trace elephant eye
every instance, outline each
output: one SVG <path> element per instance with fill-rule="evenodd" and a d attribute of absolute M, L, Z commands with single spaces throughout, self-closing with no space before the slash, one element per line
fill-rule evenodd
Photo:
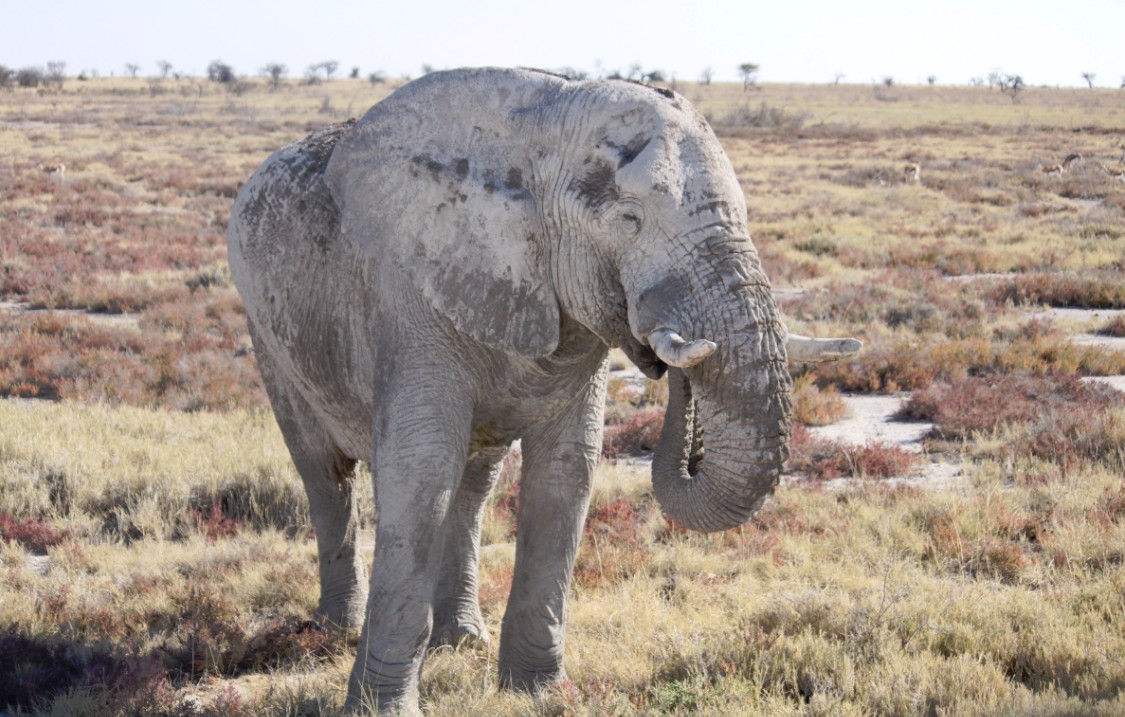
<path fill-rule="evenodd" d="M 626 237 L 636 236 L 641 230 L 645 222 L 645 209 L 641 203 L 631 198 L 627 198 L 607 208 L 609 212 L 606 220 L 615 225 L 614 231 L 619 233 Z"/>

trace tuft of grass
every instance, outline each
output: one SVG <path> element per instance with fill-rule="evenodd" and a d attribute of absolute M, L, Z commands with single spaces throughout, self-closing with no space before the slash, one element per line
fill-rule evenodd
<path fill-rule="evenodd" d="M 1102 335 L 1120 338 L 1125 338 L 1125 315 L 1117 315 L 1106 322 L 1097 332 Z"/>
<path fill-rule="evenodd" d="M 798 376 L 794 383 L 793 394 L 793 420 L 805 426 L 825 426 L 839 421 L 847 415 L 846 403 L 834 386 L 830 385 L 822 389 L 815 384 L 815 375 L 807 373 Z"/>

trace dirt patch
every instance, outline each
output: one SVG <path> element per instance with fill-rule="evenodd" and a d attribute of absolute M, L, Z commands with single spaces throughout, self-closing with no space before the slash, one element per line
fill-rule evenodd
<path fill-rule="evenodd" d="M 129 328 L 139 330 L 139 314 L 114 314 L 68 309 L 61 309 L 57 310 L 32 308 L 27 304 L 19 302 L 5 301 L 0 301 L 0 312 L 17 313 L 32 315 L 40 314 L 45 315 L 51 314 L 69 316 L 80 316 L 102 325 L 120 328 Z"/>
<path fill-rule="evenodd" d="M 1125 309 L 1096 309 L 1078 308 L 1046 307 L 1025 312 L 1025 316 L 1032 319 L 1047 320 L 1063 323 L 1079 325 L 1087 325 L 1097 323 L 1103 323 L 1115 318 L 1125 315 Z"/>
<path fill-rule="evenodd" d="M 1125 376 L 1109 376 L 1107 377 L 1092 377 L 1083 379 L 1087 381 L 1095 381 L 1109 386 L 1121 392 L 1125 393 Z"/>
<path fill-rule="evenodd" d="M 844 400 L 849 412 L 844 420 L 826 426 L 809 428 L 810 432 L 821 438 L 859 446 L 874 442 L 888 443 L 918 454 L 924 452 L 923 440 L 934 427 L 930 422 L 898 420 L 894 417 L 909 397 L 909 392 L 889 395 L 845 395 Z M 880 483 L 901 484 L 937 489 L 950 488 L 965 480 L 961 465 L 937 456 L 931 456 L 909 475 L 880 479 Z M 852 478 L 840 478 L 825 482 L 826 488 L 837 489 L 852 485 L 856 480 Z"/>
<path fill-rule="evenodd" d="M 879 441 L 896 445 L 913 452 L 922 452 L 922 439 L 933 429 L 933 423 L 897 421 L 893 417 L 909 397 L 908 392 L 889 395 L 845 395 L 844 399 L 848 409 L 847 417 L 843 420 L 826 426 L 809 428 L 812 433 L 821 438 L 859 445 L 872 441 Z"/>

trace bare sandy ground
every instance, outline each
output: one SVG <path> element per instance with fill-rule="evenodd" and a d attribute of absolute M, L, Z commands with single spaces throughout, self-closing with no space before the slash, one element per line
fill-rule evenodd
<path fill-rule="evenodd" d="M 54 310 L 54 313 L 71 316 L 83 316 L 97 323 L 109 326 L 139 329 L 139 316 L 135 314 L 116 314 L 64 309 L 62 310 Z M 0 312 L 36 314 L 49 314 L 52 310 L 44 309 L 32 309 L 25 303 L 6 301 L 0 301 Z"/>

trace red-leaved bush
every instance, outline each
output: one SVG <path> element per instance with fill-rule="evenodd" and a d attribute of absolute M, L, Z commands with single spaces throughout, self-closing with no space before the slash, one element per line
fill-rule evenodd
<path fill-rule="evenodd" d="M 0 511 L 0 542 L 14 541 L 28 549 L 37 552 L 46 552 L 47 548 L 60 544 L 70 536 L 66 530 L 60 530 L 37 518 L 30 518 L 18 519 L 5 512 Z"/>
<path fill-rule="evenodd" d="M 931 421 L 935 424 L 935 431 L 944 437 L 954 439 L 967 438 L 976 432 L 991 431 L 1005 424 L 1048 422 L 1065 423 L 1078 416 L 1096 414 L 1113 407 L 1125 405 L 1125 398 L 1111 389 L 1098 383 L 1084 382 L 1078 374 L 1045 374 L 1014 373 L 1009 375 L 969 376 L 933 384 L 914 392 L 899 414 L 901 418 Z"/>
<path fill-rule="evenodd" d="M 616 422 L 611 423 L 604 428 L 603 454 L 606 458 L 613 459 L 650 453 L 656 446 L 663 425 L 664 407 L 648 406 L 628 413 Z"/>
<path fill-rule="evenodd" d="M 898 446 L 880 441 L 870 441 L 860 446 L 818 437 L 806 427 L 796 423 L 789 443 L 790 453 L 787 470 L 818 480 L 828 480 L 841 477 L 887 478 L 908 475 L 917 464 L 918 456 Z"/>

